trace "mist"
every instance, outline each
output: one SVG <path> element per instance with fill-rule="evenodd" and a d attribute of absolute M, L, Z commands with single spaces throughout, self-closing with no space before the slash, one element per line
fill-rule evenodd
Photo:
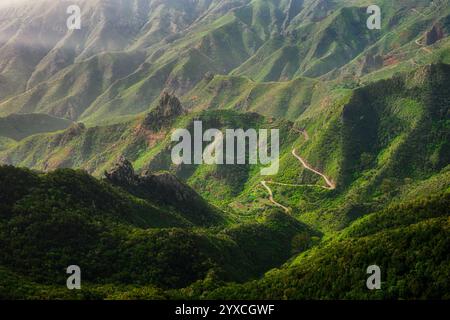
<path fill-rule="evenodd" d="M 0 0 L 0 7 L 5 7 L 10 6 L 19 5 L 23 3 L 32 0 Z"/>

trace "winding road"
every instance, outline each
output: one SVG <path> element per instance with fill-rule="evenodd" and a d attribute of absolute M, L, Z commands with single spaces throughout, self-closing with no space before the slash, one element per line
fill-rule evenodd
<path fill-rule="evenodd" d="M 290 209 L 275 201 L 273 197 L 273 193 L 270 187 L 268 186 L 266 181 L 261 181 L 261 183 L 266 189 L 269 195 L 269 201 L 273 203 L 275 205 L 283 209 L 286 213 L 290 213 Z"/>
<path fill-rule="evenodd" d="M 318 187 L 323 188 L 329 190 L 333 190 L 336 188 L 336 184 L 330 179 L 321 172 L 315 169 L 308 164 L 307 161 L 298 155 L 294 147 L 292 150 L 292 155 L 297 158 L 304 168 L 320 176 L 324 179 L 327 186 L 321 186 L 310 184 L 291 184 L 268 181 L 264 180 L 260 182 L 263 187 L 267 190 L 269 197 L 269 201 L 275 205 L 283 209 L 286 213 L 290 214 L 290 208 L 287 207 L 279 203 L 274 200 L 272 189 L 267 185 L 270 184 L 293 187 Z M 304 136 L 306 140 L 309 140 L 309 136 L 305 130 L 293 129 L 300 133 Z"/>
<path fill-rule="evenodd" d="M 330 190 L 332 190 L 336 188 L 335 182 L 334 184 L 327 176 L 324 175 L 324 174 L 313 168 L 302 158 L 298 155 L 296 153 L 295 147 L 292 151 L 292 155 L 298 159 L 300 161 L 304 168 L 316 174 L 321 176 L 325 181 L 328 187 L 323 187 Z"/>

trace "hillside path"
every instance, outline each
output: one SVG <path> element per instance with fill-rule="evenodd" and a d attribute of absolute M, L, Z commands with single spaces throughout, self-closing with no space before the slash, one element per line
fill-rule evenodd
<path fill-rule="evenodd" d="M 322 177 L 326 181 L 327 186 L 321 186 L 310 184 L 292 184 L 261 180 L 260 184 L 267 190 L 269 197 L 269 201 L 275 205 L 283 209 L 286 213 L 290 214 L 290 208 L 287 207 L 275 201 L 273 196 L 273 192 L 267 184 L 270 184 L 293 187 L 318 187 L 323 188 L 329 190 L 333 190 L 336 188 L 336 184 L 330 179 L 326 175 L 310 166 L 307 161 L 298 155 L 295 148 L 292 149 L 292 155 L 301 163 L 304 168 Z M 306 141 L 309 140 L 309 136 L 306 130 L 292 129 L 295 131 L 301 133 L 304 137 Z"/>
<path fill-rule="evenodd" d="M 275 201 L 273 197 L 273 193 L 270 187 L 268 186 L 266 181 L 261 181 L 261 183 L 266 189 L 268 193 L 269 197 L 269 201 L 273 203 L 275 205 L 281 208 L 287 213 L 289 214 L 290 213 L 290 209 Z"/>

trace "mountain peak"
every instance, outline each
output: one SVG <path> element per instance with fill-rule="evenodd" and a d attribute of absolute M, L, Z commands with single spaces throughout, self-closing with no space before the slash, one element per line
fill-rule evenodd
<path fill-rule="evenodd" d="M 154 131 L 157 131 L 165 127 L 171 123 L 175 118 L 187 112 L 185 111 L 179 99 L 174 95 L 164 91 L 160 98 L 157 106 L 151 111 L 147 115 L 144 121 L 144 125 L 145 127 Z"/>

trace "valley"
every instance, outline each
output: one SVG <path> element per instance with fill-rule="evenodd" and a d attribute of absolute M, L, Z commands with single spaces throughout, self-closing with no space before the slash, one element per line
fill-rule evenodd
<path fill-rule="evenodd" d="M 281 208 L 287 213 L 289 214 L 290 210 L 286 207 L 275 201 L 273 197 L 273 193 L 268 184 L 272 184 L 277 185 L 291 187 L 317 187 L 317 185 L 305 185 L 293 184 L 281 183 L 272 181 L 268 181 L 262 180 L 261 185 L 267 190 L 269 197 L 270 202 L 277 206 Z M 299 160 L 302 166 L 306 169 L 322 177 L 326 181 L 327 186 L 319 186 L 329 190 L 333 190 L 337 187 L 331 180 L 322 173 L 314 169 L 309 165 L 308 165 L 306 161 L 296 154 L 295 147 L 292 151 L 292 155 Z M 302 131 L 302 134 L 306 140 L 310 139 L 306 131 Z"/>
<path fill-rule="evenodd" d="M 450 0 L 375 1 L 381 12 L 381 29 L 367 29 L 367 7 L 374 4 L 364 0 L 73 0 L 81 9 L 81 29 L 67 30 L 67 4 L 59 0 L 24 0 L 19 3 L 0 6 L 0 252 L 0 299 L 72 299 L 76 300 L 119 299 L 276 299 L 350 299 L 355 300 L 450 299 L 450 248 Z M 78 264 L 82 271 L 82 290 L 67 290 L 65 267 Z M 366 267 L 377 264 L 382 271 L 381 290 L 368 290 Z M 219 158 L 217 144 L 228 157 Z"/>

